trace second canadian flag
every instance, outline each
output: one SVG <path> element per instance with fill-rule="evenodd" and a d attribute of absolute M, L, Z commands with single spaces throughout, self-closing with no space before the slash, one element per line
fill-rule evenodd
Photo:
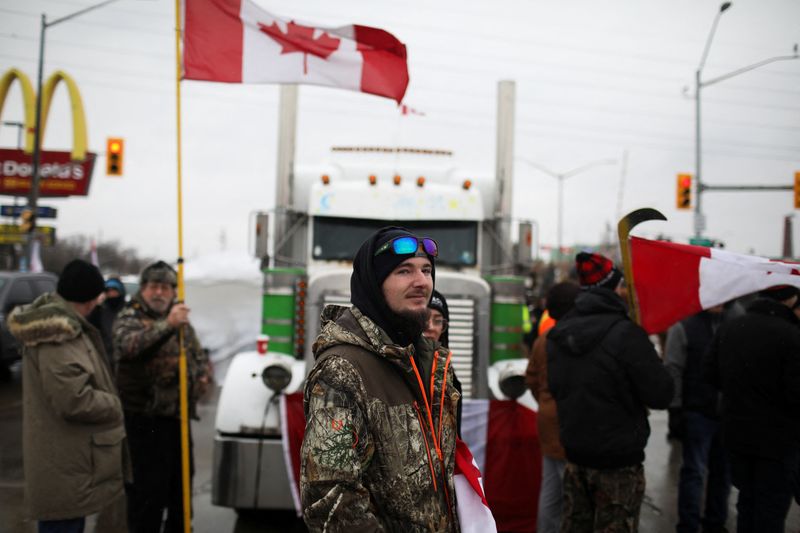
<path fill-rule="evenodd" d="M 408 84 L 408 75 L 405 45 L 391 34 L 381 29 L 355 25 L 332 28 L 320 28 L 277 17 L 265 11 L 249 0 L 184 0 L 184 33 L 183 66 L 185 79 L 234 83 L 295 83 L 331 86 L 383 96 L 401 102 Z"/>

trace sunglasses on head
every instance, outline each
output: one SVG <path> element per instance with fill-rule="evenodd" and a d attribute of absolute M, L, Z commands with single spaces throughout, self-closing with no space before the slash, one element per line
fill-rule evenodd
<path fill-rule="evenodd" d="M 377 256 L 390 249 L 396 255 L 409 255 L 415 253 L 421 243 L 426 254 L 432 257 L 438 257 L 438 247 L 436 243 L 433 239 L 427 237 L 423 238 L 419 238 L 408 236 L 404 236 L 395 238 L 383 244 L 375 251 L 374 256 Z"/>

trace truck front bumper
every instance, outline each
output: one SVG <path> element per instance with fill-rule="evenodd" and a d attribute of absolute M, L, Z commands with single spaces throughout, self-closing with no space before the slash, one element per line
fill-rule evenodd
<path fill-rule="evenodd" d="M 280 438 L 246 437 L 224 436 L 217 434 L 214 443 L 212 482 L 212 501 L 214 505 L 243 509 L 285 509 L 294 510 L 295 506 L 284 458 L 282 443 Z"/>

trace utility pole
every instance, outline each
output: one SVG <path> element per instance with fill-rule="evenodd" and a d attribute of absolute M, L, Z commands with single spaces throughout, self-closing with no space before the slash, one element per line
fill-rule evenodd
<path fill-rule="evenodd" d="M 794 45 L 793 54 L 771 57 L 711 79 L 702 81 L 702 73 L 719 20 L 722 14 L 732 6 L 732 2 L 724 2 L 720 7 L 714 19 L 697 69 L 695 73 L 695 168 L 696 200 L 694 204 L 694 238 L 701 239 L 706 226 L 705 217 L 702 211 L 702 193 L 713 188 L 717 190 L 731 190 L 731 187 L 713 187 L 704 184 L 702 170 L 701 115 L 701 89 L 777 61 L 798 59 L 798 44 Z"/>
<path fill-rule="evenodd" d="M 119 0 L 106 0 L 100 3 L 80 10 L 52 21 L 48 23 L 46 14 L 42 13 L 41 17 L 36 97 L 34 143 L 31 187 L 28 198 L 28 207 L 34 214 L 29 234 L 25 256 L 28 266 L 32 260 L 33 242 L 36 232 L 36 213 L 39 195 L 41 155 L 41 136 L 42 102 L 43 70 L 46 36 L 46 29 L 91 11 L 101 8 Z"/>

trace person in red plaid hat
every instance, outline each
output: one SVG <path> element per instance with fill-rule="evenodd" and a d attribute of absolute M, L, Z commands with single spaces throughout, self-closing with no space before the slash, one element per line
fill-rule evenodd
<path fill-rule="evenodd" d="M 599 254 L 581 252 L 576 257 L 576 267 L 582 291 L 576 299 L 574 308 L 559 321 L 548 334 L 546 345 L 549 389 L 555 401 L 560 427 L 560 436 L 567 460 L 563 483 L 562 532 L 581 531 L 637 531 L 645 484 L 643 463 L 645 447 L 649 436 L 648 409 L 667 409 L 673 397 L 673 381 L 644 330 L 629 319 L 624 298 L 625 288 L 622 273 L 611 260 Z"/>

